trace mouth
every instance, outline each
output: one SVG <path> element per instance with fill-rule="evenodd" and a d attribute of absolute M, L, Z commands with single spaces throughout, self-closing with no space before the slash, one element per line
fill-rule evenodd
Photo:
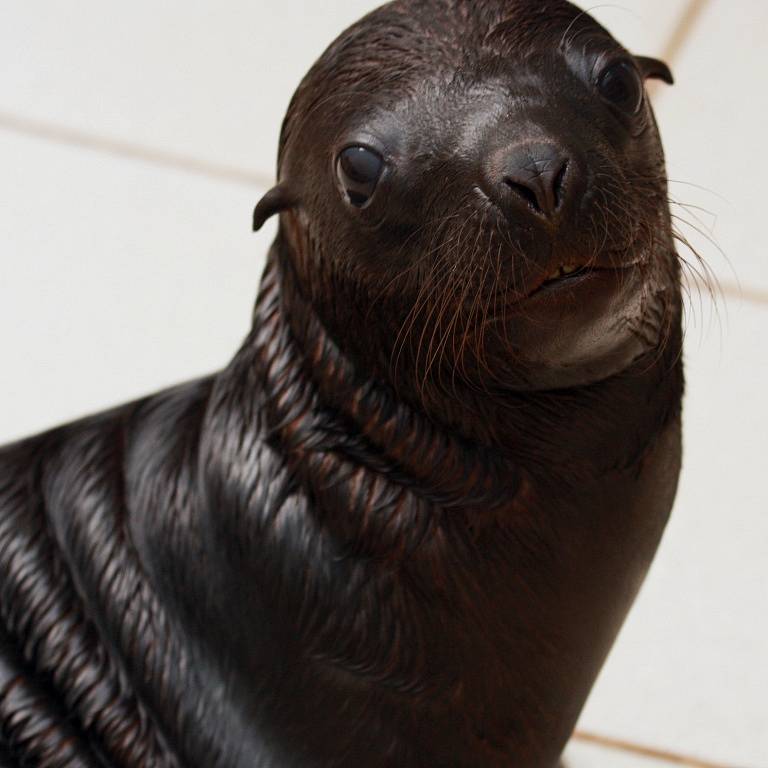
<path fill-rule="evenodd" d="M 610 267 L 591 264 L 561 264 L 553 272 L 548 275 L 529 293 L 527 298 L 531 298 L 541 293 L 548 293 L 563 289 L 570 289 L 593 278 L 610 273 L 616 275 L 627 272 L 635 267 L 636 263 L 631 263 L 618 267 Z"/>
<path fill-rule="evenodd" d="M 592 265 L 580 264 L 561 264 L 553 272 L 548 275 L 537 285 L 533 289 L 528 295 L 528 299 L 542 292 L 547 292 L 568 286 L 573 286 L 598 271 L 604 271 L 604 269 Z"/>
<path fill-rule="evenodd" d="M 585 265 L 561 265 L 552 273 L 546 277 L 540 288 L 543 288 L 554 283 L 560 282 L 564 280 L 569 281 L 577 278 L 591 271 L 594 267 L 589 267 Z"/>

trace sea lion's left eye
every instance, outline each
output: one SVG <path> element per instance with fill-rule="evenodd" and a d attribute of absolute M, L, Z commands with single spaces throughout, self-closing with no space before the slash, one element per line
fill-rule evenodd
<path fill-rule="evenodd" d="M 616 106 L 629 113 L 634 114 L 638 112 L 642 104 L 644 89 L 640 76 L 636 68 L 630 62 L 623 61 L 613 64 L 604 69 L 598 79 L 597 86 L 601 96 Z"/>
<path fill-rule="evenodd" d="M 337 174 L 349 201 L 355 207 L 362 208 L 369 202 L 381 177 L 384 167 L 384 160 L 378 153 L 366 147 L 360 146 L 353 146 L 345 149 L 341 152 L 337 160 Z"/>

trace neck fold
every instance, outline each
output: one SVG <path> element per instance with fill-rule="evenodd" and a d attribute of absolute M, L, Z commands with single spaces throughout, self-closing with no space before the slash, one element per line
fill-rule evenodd
<path fill-rule="evenodd" d="M 300 290 L 290 265 L 280 260 L 278 247 L 272 249 L 254 316 L 253 345 L 258 357 L 266 397 L 269 434 L 300 460 L 318 460 L 327 453 L 368 468 L 441 508 L 508 505 L 519 489 L 520 478 L 508 460 L 491 449 L 448 433 L 419 411 L 399 400 L 387 384 L 360 376 L 354 366 L 335 343 Z"/>

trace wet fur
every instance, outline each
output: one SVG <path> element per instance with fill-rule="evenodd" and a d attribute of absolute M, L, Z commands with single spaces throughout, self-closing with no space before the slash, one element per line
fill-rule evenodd
<path fill-rule="evenodd" d="M 462 204 L 449 214 L 436 196 L 431 217 L 391 247 L 421 253 L 415 264 L 381 282 L 362 269 L 350 270 L 327 247 L 331 223 L 285 211 L 256 305 L 253 328 L 232 363 L 220 373 L 0 449 L 0 766 L 218 767 L 493 766 L 544 768 L 554 765 L 658 545 L 674 497 L 680 460 L 681 344 L 678 260 L 672 251 L 662 159 L 659 148 L 641 174 L 607 167 L 584 247 L 624 246 L 639 239 L 664 257 L 667 293 L 647 296 L 644 326 L 633 330 L 653 343 L 628 369 L 590 385 L 543 392 L 507 390 L 498 368 L 515 349 L 504 340 L 509 298 L 519 298 L 516 274 L 499 268 L 501 248 L 526 256 L 493 211 Z M 367 85 L 397 90 L 413 68 L 486 46 L 531 50 L 555 18 L 567 20 L 562 45 L 579 45 L 580 18 L 566 2 L 538 2 L 526 25 L 510 23 L 500 2 L 430 2 L 417 5 L 433 25 L 414 47 L 414 4 L 395 3 L 337 42 L 300 88 L 284 125 L 280 162 L 327 97 L 312 83 L 329 77 L 333 98 L 343 101 Z M 483 34 L 481 38 L 456 36 L 458 16 Z"/>
<path fill-rule="evenodd" d="M 520 765 L 549 765 L 567 735 L 568 725 L 543 734 L 532 702 L 550 695 L 537 684 L 524 710 L 484 708 L 521 680 L 531 659 L 556 652 L 561 634 L 536 606 L 542 594 L 569 596 L 571 587 L 559 583 L 547 538 L 564 536 L 575 523 L 560 503 L 541 506 L 541 482 L 558 483 L 557 495 L 592 494 L 598 474 L 609 473 L 642 484 L 645 461 L 652 465 L 654 442 L 675 443 L 680 378 L 652 374 L 529 403 L 539 416 L 524 415 L 518 450 L 526 459 L 525 475 L 511 461 L 444 433 L 370 383 L 357 381 L 312 314 L 291 313 L 304 329 L 291 332 L 281 309 L 274 260 L 262 291 L 255 329 L 231 366 L 215 378 L 202 380 L 5 449 L 0 455 L 2 614 L 4 637 L 3 740 L 18 755 L 35 755 L 40 766 L 68 765 L 63 756 L 76 753 L 79 765 L 508 765 L 504 745 L 513 743 Z M 613 421 L 636 402 L 637 393 L 661 387 L 669 404 L 638 417 L 636 442 L 617 435 L 623 449 L 600 465 L 582 466 L 562 446 L 590 448 L 628 425 Z M 610 551 L 626 533 L 610 524 L 592 546 L 602 559 L 589 579 L 621 579 L 627 602 L 638 586 L 622 561 L 612 562 Z M 664 521 L 649 517 L 646 533 L 631 544 L 649 560 Z M 526 604 L 511 624 L 495 598 L 511 589 L 505 600 Z M 652 481 L 669 497 L 675 468 L 672 464 Z M 467 762 L 447 734 L 463 722 L 457 737 L 478 762 Z M 551 468 L 559 453 L 574 463 L 555 480 Z M 293 743 L 293 729 L 309 722 L 302 746 Z M 572 425 L 561 422 L 563 400 L 576 417 Z M 344 700 L 344 729 L 338 729 L 337 696 Z M 296 755 L 282 757 L 272 741 L 289 745 Z M 646 514 L 628 499 L 622 515 Z M 452 707 L 468 716 L 448 726 Z M 228 695 L 222 702 L 214 692 L 223 679 Z M 511 565 L 517 575 L 507 587 L 502 580 Z M 551 575 L 541 583 L 541 563 Z M 428 735 L 434 727 L 445 743 Z"/>

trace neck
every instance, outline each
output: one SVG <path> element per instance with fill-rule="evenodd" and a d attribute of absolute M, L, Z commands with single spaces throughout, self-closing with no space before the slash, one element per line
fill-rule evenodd
<path fill-rule="evenodd" d="M 554 763 L 655 551 L 674 495 L 678 452 L 679 369 L 666 360 L 584 390 L 533 395 L 482 405 L 501 423 L 493 442 L 453 428 L 449 410 L 428 412 L 400 398 L 386 382 L 367 379 L 331 337 L 299 289 L 288 264 L 275 247 L 264 278 L 252 332 L 236 359 L 217 379 L 207 411 L 201 460 L 206 501 L 201 510 L 201 537 L 218 583 L 207 581 L 191 593 L 216 595 L 217 620 L 206 622 L 204 631 L 213 656 L 222 659 L 224 683 L 244 720 L 267 730 L 278 743 L 292 744 L 298 731 L 310 754 L 344 766 L 360 763 L 359 755 L 383 755 L 380 763 L 421 765 L 426 755 L 455 765 L 544 766 Z M 342 712 L 355 712 L 345 733 L 328 742 Z M 286 700 L 292 704 L 289 719 L 281 712 Z"/>
<path fill-rule="evenodd" d="M 289 264 L 279 261 L 277 248 L 270 256 L 255 314 L 253 346 L 261 360 L 264 388 L 269 397 L 271 426 L 285 448 L 307 459 L 311 452 L 326 452 L 363 466 L 409 488 L 423 498 L 442 507 L 487 507 L 514 495 L 520 482 L 504 454 L 467 436 L 453 433 L 415 406 L 399 399 L 387 383 L 362 376 L 323 326 L 311 304 L 303 296 Z"/>

